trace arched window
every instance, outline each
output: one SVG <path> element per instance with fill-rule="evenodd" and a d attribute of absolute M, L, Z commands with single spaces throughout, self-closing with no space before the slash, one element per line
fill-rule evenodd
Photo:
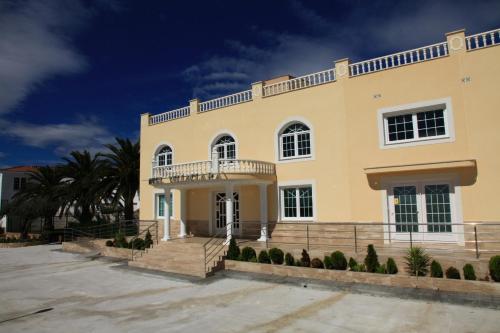
<path fill-rule="evenodd" d="M 302 123 L 293 123 L 285 128 L 281 133 L 279 138 L 280 144 L 280 158 L 285 159 L 301 157 L 307 157 L 311 156 L 311 149 L 310 128 Z"/>
<path fill-rule="evenodd" d="M 223 135 L 214 142 L 213 148 L 215 148 L 218 154 L 218 158 L 221 159 L 235 159 L 236 157 L 236 146 L 235 141 L 233 137 L 229 135 Z"/>
<path fill-rule="evenodd" d="M 168 146 L 163 146 L 158 152 L 156 156 L 157 167 L 158 166 L 164 166 L 171 165 L 172 163 L 172 151 L 171 147 L 167 145 Z"/>

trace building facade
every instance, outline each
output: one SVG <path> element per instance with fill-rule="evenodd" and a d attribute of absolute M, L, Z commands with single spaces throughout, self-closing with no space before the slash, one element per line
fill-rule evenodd
<path fill-rule="evenodd" d="M 500 29 L 467 37 L 463 30 L 447 34 L 444 42 L 356 63 L 343 59 L 335 62 L 333 68 L 296 78 L 287 76 L 253 84 L 250 90 L 208 101 L 191 100 L 187 107 L 155 115 L 141 115 L 141 205 L 140 218 L 144 220 L 160 220 L 165 241 L 173 237 L 222 235 L 259 238 L 278 237 L 279 225 L 342 223 L 375 224 L 379 226 L 381 240 L 433 240 L 464 244 L 464 225 L 476 222 L 496 222 L 500 220 L 500 206 L 497 190 L 500 186 L 499 130 L 500 54 Z"/>

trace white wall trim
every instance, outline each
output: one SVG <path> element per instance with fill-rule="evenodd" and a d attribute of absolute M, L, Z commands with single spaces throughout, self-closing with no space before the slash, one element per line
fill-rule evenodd
<path fill-rule="evenodd" d="M 277 126 L 275 130 L 273 138 L 275 154 L 275 163 L 288 163 L 299 162 L 304 161 L 315 160 L 315 134 L 314 127 L 310 121 L 305 118 L 297 115 L 295 116 L 288 117 Z M 280 150 L 280 136 L 283 130 L 291 124 L 297 122 L 302 123 L 308 126 L 310 130 L 311 155 L 306 157 L 289 158 L 285 159 L 281 159 Z"/>
<path fill-rule="evenodd" d="M 153 214 L 154 220 L 162 219 L 165 217 L 161 217 L 157 216 L 157 206 L 158 202 L 157 199 L 157 195 L 163 195 L 164 193 L 164 189 L 162 188 L 153 188 L 152 194 L 153 200 Z M 174 206 L 175 206 L 174 201 L 175 203 L 175 194 L 173 190 L 174 189 L 171 189 L 172 201 L 171 208 L 172 212 L 171 217 L 173 219 L 177 219 L 176 215 L 175 214 L 176 212 Z"/>
<path fill-rule="evenodd" d="M 316 179 L 308 179 L 306 180 L 278 181 L 277 185 L 278 211 L 278 221 L 283 222 L 289 222 L 298 221 L 296 222 L 305 221 L 317 221 L 318 212 L 317 209 L 317 202 Z M 298 186 L 311 186 L 312 190 L 313 208 L 313 217 L 309 218 L 284 218 L 283 213 L 283 209 L 282 194 L 281 192 L 282 188 L 291 187 L 296 187 Z"/>
<path fill-rule="evenodd" d="M 455 137 L 454 120 L 451 99 L 451 97 L 447 97 L 438 99 L 422 101 L 408 104 L 394 106 L 378 109 L 377 114 L 377 118 L 379 138 L 379 145 L 380 149 L 388 149 L 422 145 L 443 143 L 455 141 Z M 445 124 L 447 132 L 446 136 L 417 139 L 405 142 L 386 143 L 385 118 L 388 114 L 393 115 L 412 113 L 430 110 L 443 104 L 445 111 Z"/>
<path fill-rule="evenodd" d="M 222 129 L 218 131 L 217 131 L 215 135 L 213 135 L 209 141 L 208 146 L 208 160 L 212 160 L 212 148 L 216 140 L 225 135 L 229 135 L 233 137 L 235 141 L 235 158 L 239 160 L 239 142 L 238 138 L 234 132 L 228 129 Z"/>

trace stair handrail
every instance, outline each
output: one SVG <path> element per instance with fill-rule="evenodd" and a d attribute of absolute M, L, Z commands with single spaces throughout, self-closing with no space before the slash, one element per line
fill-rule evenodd
<path fill-rule="evenodd" d="M 203 244 L 204 252 L 204 272 L 207 273 L 207 267 L 208 263 L 212 261 L 224 248 L 226 244 L 227 240 L 226 238 L 222 238 L 219 236 L 225 236 L 227 233 L 227 228 L 229 224 L 233 228 L 234 221 L 230 223 L 227 223 L 224 229 L 219 230 L 207 241 Z"/>
<path fill-rule="evenodd" d="M 88 237 L 93 239 L 97 238 L 93 234 L 85 232 L 81 230 L 73 228 L 65 228 L 64 227 L 63 232 L 64 241 L 66 241 L 66 236 L 68 232 L 71 232 L 71 240 L 72 242 L 75 236 L 75 232 L 77 234 L 80 234 L 86 237 Z"/>
<path fill-rule="evenodd" d="M 152 224 L 147 227 L 147 228 L 140 232 L 130 240 L 131 248 L 131 260 L 134 260 L 134 254 L 135 240 L 141 236 L 141 235 L 146 234 L 153 228 L 155 228 L 155 237 L 153 238 L 157 241 L 155 243 L 154 239 L 152 243 L 150 248 L 153 248 L 155 244 L 158 244 L 159 240 L 158 229 L 158 221 L 154 220 L 150 220 L 152 221 L 141 221 L 144 222 L 153 222 Z"/>

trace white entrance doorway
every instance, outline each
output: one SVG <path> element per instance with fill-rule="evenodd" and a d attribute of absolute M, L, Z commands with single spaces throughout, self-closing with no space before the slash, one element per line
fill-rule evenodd
<path fill-rule="evenodd" d="M 392 184 L 389 190 L 388 203 L 391 238 L 397 240 L 409 240 L 411 235 L 412 240 L 418 242 L 431 241 L 457 241 L 456 232 L 457 228 L 451 224 L 456 223 L 454 187 L 448 182 L 412 182 L 406 183 Z"/>
<path fill-rule="evenodd" d="M 215 195 L 215 230 L 218 234 L 220 232 L 225 233 L 227 220 L 226 213 L 226 192 L 216 192 Z M 233 192 L 233 225 L 232 232 L 235 236 L 240 234 L 239 205 L 239 195 L 237 192 Z"/>

